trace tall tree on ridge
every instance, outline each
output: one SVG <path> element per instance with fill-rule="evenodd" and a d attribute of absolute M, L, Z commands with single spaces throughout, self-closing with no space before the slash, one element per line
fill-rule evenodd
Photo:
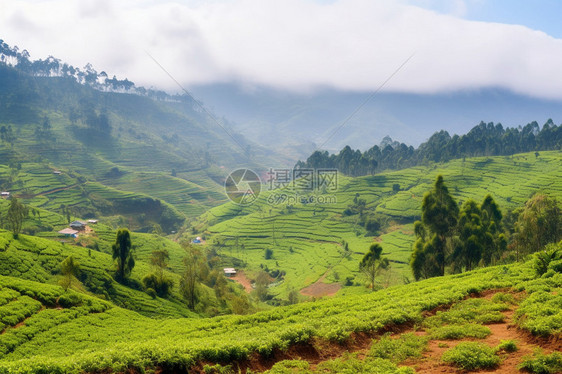
<path fill-rule="evenodd" d="M 112 247 L 112 256 L 114 260 L 117 260 L 117 274 L 118 280 L 122 281 L 129 276 L 131 272 L 135 265 L 135 261 L 133 256 L 132 245 L 129 229 L 122 228 L 117 231 L 116 240 Z"/>

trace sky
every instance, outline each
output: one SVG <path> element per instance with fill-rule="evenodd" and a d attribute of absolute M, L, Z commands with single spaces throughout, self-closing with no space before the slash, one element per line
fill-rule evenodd
<path fill-rule="evenodd" d="M 292 91 L 307 92 L 323 88 L 353 91 L 372 91 L 382 86 L 385 91 L 429 94 L 498 87 L 533 97 L 562 100 L 562 24 L 557 18 L 562 12 L 562 2 L 553 0 L 281 0 L 136 0 L 80 0 L 0 0 L 0 39 L 29 51 L 34 60 L 52 55 L 79 68 L 91 62 L 97 70 L 132 80 L 138 85 L 176 91 L 178 87 L 154 60 L 186 88 L 213 83 L 237 83 L 248 88 L 263 86 Z"/>

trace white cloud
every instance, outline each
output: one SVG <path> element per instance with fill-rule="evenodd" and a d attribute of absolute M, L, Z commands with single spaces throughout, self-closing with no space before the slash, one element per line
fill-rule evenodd
<path fill-rule="evenodd" d="M 73 2 L 65 0 L 21 1 L 0 0 L 0 35 L 6 42 L 28 49 L 36 59 L 52 55 L 78 66 L 91 62 L 97 68 L 144 85 L 175 89 L 174 84 L 143 51 L 148 51 L 180 81 L 187 85 L 211 82 L 238 81 L 247 85 L 266 85 L 297 90 L 326 86 L 352 90 L 374 90 L 414 51 L 416 55 L 387 86 L 388 90 L 425 93 L 498 86 L 534 96 L 562 99 L 562 40 L 519 26 L 469 21 L 455 17 L 466 11 L 465 2 L 457 0 L 449 15 L 394 1 L 342 0 L 319 2 L 308 0 L 237 0 L 204 2 L 108 1 L 87 1 Z"/>

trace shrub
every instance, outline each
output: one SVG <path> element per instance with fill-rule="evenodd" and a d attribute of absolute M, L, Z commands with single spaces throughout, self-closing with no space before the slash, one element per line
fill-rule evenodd
<path fill-rule="evenodd" d="M 481 339 L 485 338 L 491 334 L 491 330 L 487 327 L 482 325 L 469 323 L 470 324 L 456 325 L 448 325 L 435 328 L 431 330 L 430 334 L 433 339 L 440 339 L 455 340 L 465 338 L 476 338 Z"/>
<path fill-rule="evenodd" d="M 273 250 L 269 248 L 268 247 L 265 251 L 265 255 L 264 256 L 266 260 L 268 260 L 272 258 L 273 256 Z"/>
<path fill-rule="evenodd" d="M 533 266 L 538 276 L 541 276 L 546 273 L 549 269 L 551 263 L 558 267 L 559 261 L 562 260 L 562 243 L 557 244 L 559 245 L 553 244 L 547 245 L 543 251 L 538 252 L 534 254 L 533 262 Z"/>
<path fill-rule="evenodd" d="M 61 295 L 58 301 L 59 305 L 65 308 L 69 308 L 74 306 L 78 306 L 82 304 L 82 298 L 79 294 L 72 292 L 71 292 Z"/>
<path fill-rule="evenodd" d="M 442 356 L 442 360 L 447 363 L 452 364 L 464 370 L 475 370 L 488 368 L 492 368 L 498 365 L 501 361 L 499 357 L 495 355 L 494 349 L 485 344 L 476 342 L 461 342 L 455 347 L 446 351 Z"/>
<path fill-rule="evenodd" d="M 173 280 L 168 278 L 164 276 L 161 278 L 156 275 L 156 274 L 152 273 L 145 276 L 142 280 L 145 290 L 148 294 L 152 296 L 152 292 L 156 293 L 159 297 L 164 297 L 168 296 L 173 286 Z"/>
<path fill-rule="evenodd" d="M 500 344 L 496 347 L 496 351 L 501 351 L 510 353 L 518 350 L 517 346 L 516 341 L 512 340 L 501 340 Z"/>
<path fill-rule="evenodd" d="M 401 335 L 398 339 L 394 339 L 387 335 L 384 336 L 378 341 L 373 344 L 370 351 L 371 356 L 390 360 L 396 363 L 400 363 L 410 357 L 420 358 L 427 345 L 428 338 L 417 336 L 411 333 Z"/>
<path fill-rule="evenodd" d="M 524 357 L 523 363 L 519 365 L 519 368 L 537 374 L 554 374 L 562 372 L 562 354 L 558 352 L 555 352 L 548 355 L 543 354 L 542 351 L 538 350 L 532 356 L 528 356 Z"/>

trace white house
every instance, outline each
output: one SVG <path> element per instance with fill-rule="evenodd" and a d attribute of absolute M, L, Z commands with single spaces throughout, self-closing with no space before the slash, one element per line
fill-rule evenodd
<path fill-rule="evenodd" d="M 0 192 L 0 198 L 7 199 L 10 197 L 10 192 Z"/>
<path fill-rule="evenodd" d="M 223 269 L 225 276 L 230 277 L 235 276 L 237 272 L 236 271 L 234 268 L 225 268 Z"/>

